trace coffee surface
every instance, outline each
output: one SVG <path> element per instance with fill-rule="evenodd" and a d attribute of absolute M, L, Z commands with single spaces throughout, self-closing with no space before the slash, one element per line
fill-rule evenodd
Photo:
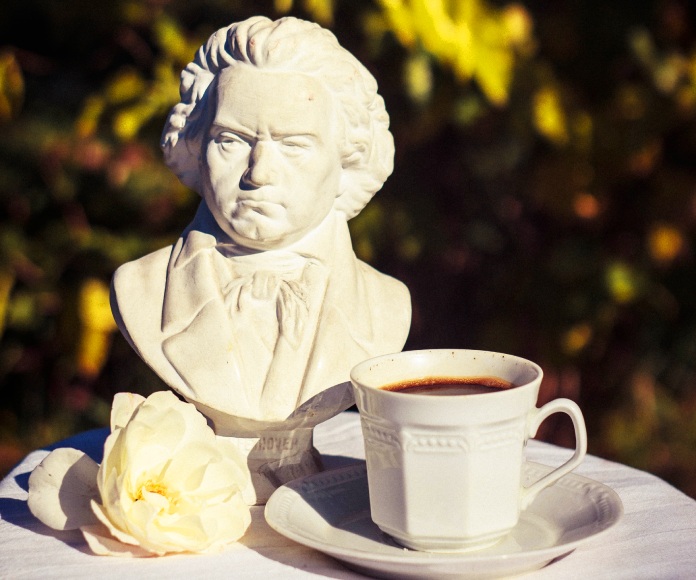
<path fill-rule="evenodd" d="M 381 387 L 382 390 L 410 394 L 438 396 L 451 396 L 493 393 L 515 387 L 514 384 L 501 378 L 500 377 L 449 377 L 443 378 L 433 377 L 401 382 Z"/>

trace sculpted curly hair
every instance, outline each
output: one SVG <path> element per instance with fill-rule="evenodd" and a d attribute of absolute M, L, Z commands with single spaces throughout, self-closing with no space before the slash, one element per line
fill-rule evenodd
<path fill-rule="evenodd" d="M 200 192 L 200 169 L 202 140 L 207 129 L 208 119 L 204 112 L 211 93 L 209 89 L 222 69 L 245 63 L 262 69 L 291 71 L 315 76 L 326 87 L 336 103 L 337 121 L 342 124 L 339 133 L 343 138 L 341 153 L 343 171 L 340 191 L 333 207 L 350 219 L 357 215 L 379 189 L 393 170 L 394 147 L 383 99 L 378 93 L 375 78 L 349 52 L 342 48 L 332 33 L 316 24 L 290 17 L 272 21 L 265 17 L 254 17 L 221 29 L 214 33 L 182 72 L 180 88 L 181 101 L 172 109 L 164 129 L 161 143 L 166 162 L 184 184 Z"/>

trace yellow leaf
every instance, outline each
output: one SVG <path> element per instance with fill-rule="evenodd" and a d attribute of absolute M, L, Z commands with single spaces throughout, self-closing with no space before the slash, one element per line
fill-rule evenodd
<path fill-rule="evenodd" d="M 418 42 L 443 65 L 450 67 L 460 82 L 476 81 L 489 101 L 498 106 L 506 104 L 513 75 L 516 48 L 528 44 L 531 37 L 532 22 L 528 12 L 518 5 L 512 5 L 500 10 L 481 0 L 380 0 L 386 20 L 401 43 L 408 48 L 414 48 Z"/>
<path fill-rule="evenodd" d="M 368 43 L 369 49 L 373 52 L 379 52 L 379 47 L 386 33 L 390 31 L 390 24 L 387 20 L 386 16 L 383 12 L 371 11 L 366 11 L 362 17 L 362 27 L 365 33 Z"/>
<path fill-rule="evenodd" d="M 177 22 L 170 18 L 161 15 L 155 22 L 153 29 L 155 35 L 156 41 L 166 55 L 174 58 L 179 62 L 187 63 L 192 59 L 194 52 L 191 48 L 183 31 L 179 26 Z"/>
<path fill-rule="evenodd" d="M 121 139 L 125 141 L 131 140 L 136 135 L 142 124 L 141 120 L 137 114 L 131 109 L 120 112 L 114 119 L 113 124 L 114 133 Z"/>
<path fill-rule="evenodd" d="M 410 235 L 403 238 L 400 242 L 398 248 L 398 252 L 403 259 L 407 261 L 412 261 L 418 258 L 422 251 L 422 245 L 420 240 L 415 236 Z"/>
<path fill-rule="evenodd" d="M 304 3 L 305 8 L 318 23 L 325 25 L 331 25 L 333 21 L 333 0 L 305 0 Z"/>
<path fill-rule="evenodd" d="M 429 60 L 427 56 L 422 53 L 411 57 L 406 62 L 404 74 L 404 80 L 408 94 L 416 103 L 423 103 L 427 101 L 431 95 L 433 84 L 432 73 Z"/>
<path fill-rule="evenodd" d="M 482 47 L 479 51 L 474 77 L 485 95 L 491 103 L 498 106 L 502 106 L 507 103 L 509 95 L 509 89 L 512 79 L 514 60 L 512 53 L 508 50 Z"/>
<path fill-rule="evenodd" d="M 155 80 L 150 89 L 150 96 L 158 101 L 162 108 L 162 111 L 168 111 L 179 99 L 179 89 L 180 79 L 178 69 L 176 73 L 170 63 L 160 63 L 155 64 L 154 73 Z"/>
<path fill-rule="evenodd" d="M 672 262 L 678 255 L 681 251 L 684 245 L 684 240 L 680 231 L 674 226 L 667 224 L 662 224 L 654 227 L 648 237 L 648 247 L 650 255 L 656 262 L 667 263 Z"/>
<path fill-rule="evenodd" d="M 634 300 L 638 293 L 638 283 L 636 274 L 628 265 L 621 263 L 614 263 L 607 268 L 606 277 L 607 285 L 612 298 L 619 303 L 628 303 Z"/>
<path fill-rule="evenodd" d="M 476 24 L 472 24 L 472 29 L 476 31 L 475 45 L 476 49 L 475 69 L 474 76 L 487 98 L 494 104 L 500 106 L 505 105 L 508 99 L 510 86 L 512 82 L 515 59 L 515 42 L 509 28 L 508 14 L 504 11 L 498 10 L 482 3 L 476 14 Z"/>
<path fill-rule="evenodd" d="M 123 141 L 129 141 L 133 139 L 144 125 L 149 121 L 158 110 L 157 103 L 150 100 L 146 100 L 121 111 L 114 117 L 113 124 L 114 133 Z"/>
<path fill-rule="evenodd" d="M 126 22 L 137 26 L 147 24 L 150 20 L 151 16 L 151 12 L 146 5 L 143 4 L 141 0 L 133 0 L 122 3 L 121 12 Z"/>
<path fill-rule="evenodd" d="M 592 337 L 592 327 L 587 323 L 579 323 L 570 328 L 565 334 L 562 341 L 562 344 L 565 351 L 570 354 L 577 354 L 588 345 Z"/>
<path fill-rule="evenodd" d="M 2 336 L 4 330 L 10 295 L 15 279 L 14 273 L 10 271 L 0 271 L 0 336 Z"/>
<path fill-rule="evenodd" d="M 413 16 L 409 8 L 405 5 L 404 0 L 378 0 L 383 8 L 386 20 L 397 39 L 407 48 L 413 47 L 417 40 L 417 36 Z"/>
<path fill-rule="evenodd" d="M 466 20 L 456 24 L 446 10 L 442 0 L 413 0 L 412 8 L 417 31 L 424 48 L 447 63 L 452 63 L 460 50 L 466 50 L 470 34 Z"/>
<path fill-rule="evenodd" d="M 373 245 L 371 241 L 367 238 L 360 238 L 355 245 L 355 250 L 358 257 L 365 262 L 369 262 L 373 259 L 375 254 Z"/>
<path fill-rule="evenodd" d="M 289 12 L 292 8 L 293 4 L 293 0 L 274 0 L 274 7 L 275 11 L 281 13 L 285 13 Z"/>
<path fill-rule="evenodd" d="M 117 328 L 111 311 L 110 302 L 110 290 L 108 285 L 98 279 L 90 278 L 83 283 L 79 296 L 79 314 L 82 326 L 103 332 L 112 332 Z"/>
<path fill-rule="evenodd" d="M 24 96 L 24 81 L 20 66 L 13 52 L 8 51 L 4 51 L 0 53 L 0 122 L 5 122 L 10 120 L 16 116 L 21 108 Z"/>
<path fill-rule="evenodd" d="M 86 99 L 79 117 L 76 122 L 76 131 L 79 137 L 85 138 L 94 135 L 96 131 L 105 108 L 105 100 L 100 96 L 92 95 Z"/>
<path fill-rule="evenodd" d="M 547 86 L 538 90 L 533 99 L 533 114 L 534 124 L 538 132 L 552 143 L 559 146 L 566 144 L 568 141 L 568 132 L 566 115 L 563 108 L 559 91 L 555 87 Z"/>
<path fill-rule="evenodd" d="M 105 89 L 105 97 L 107 102 L 111 104 L 119 104 L 140 97 L 145 91 L 147 86 L 145 81 L 135 70 L 129 69 L 124 69 L 119 72 L 108 84 Z"/>
<path fill-rule="evenodd" d="M 77 367 L 80 373 L 86 377 L 94 377 L 99 374 L 106 361 L 110 347 L 111 341 L 111 333 L 102 332 L 89 328 L 83 328 L 79 340 L 77 356 Z"/>
<path fill-rule="evenodd" d="M 81 330 L 77 353 L 77 366 L 81 373 L 89 377 L 95 376 L 102 369 L 108 355 L 112 333 L 117 328 L 111 311 L 109 297 L 109 287 L 99 279 L 87 279 L 80 290 L 79 299 L 79 316 L 81 324 Z"/>
<path fill-rule="evenodd" d="M 532 17 L 522 4 L 510 4 L 503 9 L 502 16 L 504 25 L 511 43 L 516 46 L 523 46 L 529 42 L 532 38 L 533 22 Z"/>

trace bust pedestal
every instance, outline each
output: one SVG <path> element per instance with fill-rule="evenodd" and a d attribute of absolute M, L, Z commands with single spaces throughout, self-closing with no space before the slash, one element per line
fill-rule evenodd
<path fill-rule="evenodd" d="M 194 401 L 190 401 L 209 419 L 217 435 L 228 440 L 246 457 L 250 473 L 250 481 L 244 492 L 244 500 L 251 505 L 263 505 L 276 488 L 292 480 L 322 471 L 321 459 L 313 444 L 313 431 L 316 426 L 352 406 L 354 401 L 350 382 L 345 382 L 320 392 L 295 410 L 286 420 L 274 422 L 259 421 L 228 415 Z"/>

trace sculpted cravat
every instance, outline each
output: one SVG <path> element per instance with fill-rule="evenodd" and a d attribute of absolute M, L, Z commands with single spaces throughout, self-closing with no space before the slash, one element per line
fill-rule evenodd
<path fill-rule="evenodd" d="M 241 338 L 232 346 L 237 354 L 245 387 L 259 403 L 262 415 L 284 418 L 298 405 L 297 394 L 302 383 L 307 362 L 310 356 L 326 287 L 329 271 L 317 260 L 291 253 L 269 252 L 258 256 L 224 257 L 222 253 L 217 254 L 216 269 L 223 268 L 230 278 L 223 279 L 222 296 L 234 336 Z"/>
<path fill-rule="evenodd" d="M 266 347 L 273 350 L 279 331 L 297 349 L 309 311 L 308 301 L 312 292 L 303 277 L 307 268 L 322 268 L 318 261 L 304 258 L 295 254 L 279 256 L 276 260 L 254 260 L 249 257 L 239 258 L 227 258 L 227 264 L 231 277 L 222 287 L 222 295 L 228 312 L 231 318 L 247 318 L 254 322 L 257 331 Z"/>

